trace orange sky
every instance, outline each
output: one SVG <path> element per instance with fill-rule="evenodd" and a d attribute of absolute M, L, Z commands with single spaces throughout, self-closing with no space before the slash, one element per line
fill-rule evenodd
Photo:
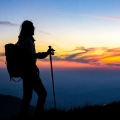
<path fill-rule="evenodd" d="M 53 56 L 53 66 L 56 68 L 88 68 L 112 68 L 120 68 L 120 48 L 104 48 L 106 47 L 92 48 L 78 47 L 70 51 L 65 51 L 57 53 L 57 51 L 55 52 L 55 56 Z M 39 60 L 37 61 L 37 65 L 41 68 L 48 68 L 50 67 L 49 58 L 48 56 L 45 60 Z M 6 67 L 5 62 L 5 56 L 2 55 L 4 54 L 1 54 L 0 59 L 0 68 L 4 68 Z"/>

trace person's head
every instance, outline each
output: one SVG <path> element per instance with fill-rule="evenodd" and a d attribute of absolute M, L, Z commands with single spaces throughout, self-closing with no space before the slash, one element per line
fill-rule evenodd
<path fill-rule="evenodd" d="M 34 35 L 34 27 L 32 22 L 27 20 L 26 20 L 22 23 L 21 28 L 21 30 L 19 36 L 30 36 Z"/>

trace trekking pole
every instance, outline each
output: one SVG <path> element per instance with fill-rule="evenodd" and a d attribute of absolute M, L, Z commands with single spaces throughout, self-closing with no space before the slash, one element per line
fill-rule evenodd
<path fill-rule="evenodd" d="M 56 110 L 56 101 L 55 92 L 54 81 L 53 72 L 52 59 L 52 55 L 54 55 L 54 52 L 55 50 L 51 48 L 53 47 L 49 46 L 50 54 L 50 59 L 51 71 L 52 82 L 53 90 L 54 102 L 54 107 Z"/>

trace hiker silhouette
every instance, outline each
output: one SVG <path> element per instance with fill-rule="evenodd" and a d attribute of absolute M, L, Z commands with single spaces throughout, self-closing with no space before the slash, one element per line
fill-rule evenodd
<path fill-rule="evenodd" d="M 51 52 L 48 48 L 48 51 L 46 52 L 42 52 L 36 53 L 35 46 L 34 42 L 35 42 L 34 38 L 33 37 L 34 33 L 34 29 L 35 29 L 32 22 L 27 20 L 23 22 L 21 26 L 21 30 L 19 35 L 17 44 L 23 51 L 24 61 L 25 62 L 20 64 L 24 64 L 24 66 L 22 72 L 21 78 L 23 79 L 23 97 L 22 102 L 21 113 L 25 115 L 26 114 L 27 114 L 29 110 L 29 105 L 32 97 L 32 93 L 34 89 L 38 96 L 37 106 L 36 107 L 35 113 L 39 115 L 39 113 L 43 111 L 44 110 L 44 106 L 47 94 L 47 93 L 43 85 L 39 76 L 39 70 L 37 66 L 36 65 L 36 60 L 37 58 L 42 59 L 47 57 Z"/>

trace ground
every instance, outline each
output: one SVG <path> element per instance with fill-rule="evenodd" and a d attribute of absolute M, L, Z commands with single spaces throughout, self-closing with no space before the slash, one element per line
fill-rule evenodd
<path fill-rule="evenodd" d="M 99 105 L 91 106 L 87 106 L 83 108 L 78 107 L 67 111 L 63 110 L 58 110 L 53 109 L 46 111 L 45 111 L 38 116 L 40 117 L 35 117 L 33 113 L 34 109 L 35 108 L 31 107 L 31 113 L 27 116 L 24 119 L 35 120 L 43 118 L 56 119 L 60 118 L 64 118 L 71 119 L 71 117 L 78 118 L 82 119 L 80 118 L 95 117 L 97 119 L 103 116 L 103 115 L 108 117 L 113 116 L 115 120 L 115 117 L 119 117 L 120 115 L 120 102 L 115 102 L 110 104 L 104 105 L 97 106 Z M 21 100 L 17 98 L 12 96 L 0 95 L 0 120 L 21 120 L 23 119 L 19 114 L 20 107 L 21 103 Z"/>

